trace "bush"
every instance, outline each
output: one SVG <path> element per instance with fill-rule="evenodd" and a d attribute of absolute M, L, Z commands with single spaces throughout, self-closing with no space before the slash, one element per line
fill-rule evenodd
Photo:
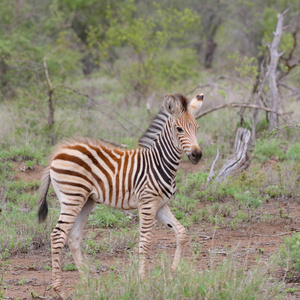
<path fill-rule="evenodd" d="M 278 139 L 274 138 L 272 139 L 265 139 L 257 140 L 255 148 L 254 154 L 260 162 L 275 158 L 281 160 L 286 158 L 284 151 L 281 147 L 283 142 Z"/>
<path fill-rule="evenodd" d="M 283 244 L 281 245 L 279 253 L 280 261 L 280 265 L 285 268 L 299 272 L 300 272 L 300 233 L 296 232 L 298 233 L 294 233 L 292 237 L 286 237 Z"/>
<path fill-rule="evenodd" d="M 288 149 L 287 154 L 286 152 L 286 157 L 289 159 L 300 160 L 300 143 L 298 142 L 296 143 Z"/>

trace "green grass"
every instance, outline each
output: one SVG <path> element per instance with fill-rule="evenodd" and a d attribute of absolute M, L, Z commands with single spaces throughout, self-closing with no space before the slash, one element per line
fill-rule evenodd
<path fill-rule="evenodd" d="M 170 268 L 171 260 L 164 255 L 155 259 L 155 264 L 143 281 L 140 280 L 138 274 L 138 261 L 135 257 L 131 257 L 129 262 L 125 264 L 116 262 L 107 276 L 101 276 L 97 277 L 89 275 L 87 271 L 73 294 L 74 299 L 185 299 L 256 299 L 279 299 L 283 298 L 282 290 L 280 285 L 270 284 L 272 279 L 268 269 L 257 265 L 252 267 L 240 266 L 231 258 L 226 259 L 223 263 L 215 264 L 209 269 L 200 271 L 195 269 L 194 265 L 186 261 L 182 261 L 177 272 L 172 275 Z"/>
<path fill-rule="evenodd" d="M 138 229 L 124 228 L 119 229 L 100 231 L 98 235 L 96 232 L 90 232 L 87 238 L 85 238 L 84 243 L 83 250 L 87 253 L 93 255 L 93 256 L 98 253 L 110 253 L 112 254 L 120 252 L 126 252 L 130 250 L 133 250 L 136 246 L 138 242 L 139 238 L 139 233 Z M 99 239 L 95 239 L 100 235 L 102 237 Z"/>

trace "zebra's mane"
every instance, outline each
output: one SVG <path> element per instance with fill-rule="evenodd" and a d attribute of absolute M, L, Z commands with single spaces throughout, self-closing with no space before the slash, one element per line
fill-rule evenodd
<path fill-rule="evenodd" d="M 145 148 L 151 148 L 151 147 L 157 138 L 157 137 L 162 130 L 166 123 L 168 119 L 171 115 L 163 108 L 162 108 L 153 120 L 148 128 L 139 140 L 138 145 Z M 174 94 L 173 96 L 181 108 L 181 112 L 184 112 L 188 110 L 189 101 L 184 95 L 180 94 Z"/>
<path fill-rule="evenodd" d="M 151 148 L 151 147 L 159 134 L 162 130 L 166 123 L 170 115 L 163 107 L 152 121 L 150 125 L 145 132 L 141 137 L 138 142 L 139 146 L 146 148 Z"/>

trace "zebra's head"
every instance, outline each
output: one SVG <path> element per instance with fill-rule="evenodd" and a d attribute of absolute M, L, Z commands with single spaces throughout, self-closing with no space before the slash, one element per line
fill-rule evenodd
<path fill-rule="evenodd" d="M 173 139 L 176 144 L 178 148 L 185 152 L 189 159 L 193 164 L 197 164 L 200 160 L 202 156 L 202 152 L 197 139 L 197 131 L 198 125 L 194 117 L 198 114 L 203 102 L 204 95 L 202 94 L 197 95 L 190 101 L 184 96 L 180 94 L 173 95 L 169 94 L 165 96 L 164 102 L 164 106 L 165 110 L 171 114 L 172 120 L 172 131 Z"/>

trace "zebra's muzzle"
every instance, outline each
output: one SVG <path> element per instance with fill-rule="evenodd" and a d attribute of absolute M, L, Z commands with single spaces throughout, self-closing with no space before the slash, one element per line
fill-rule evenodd
<path fill-rule="evenodd" d="M 191 153 L 188 155 L 189 159 L 193 164 L 197 164 L 200 160 L 202 156 L 202 152 L 200 148 L 201 147 L 197 147 L 193 146 Z"/>

